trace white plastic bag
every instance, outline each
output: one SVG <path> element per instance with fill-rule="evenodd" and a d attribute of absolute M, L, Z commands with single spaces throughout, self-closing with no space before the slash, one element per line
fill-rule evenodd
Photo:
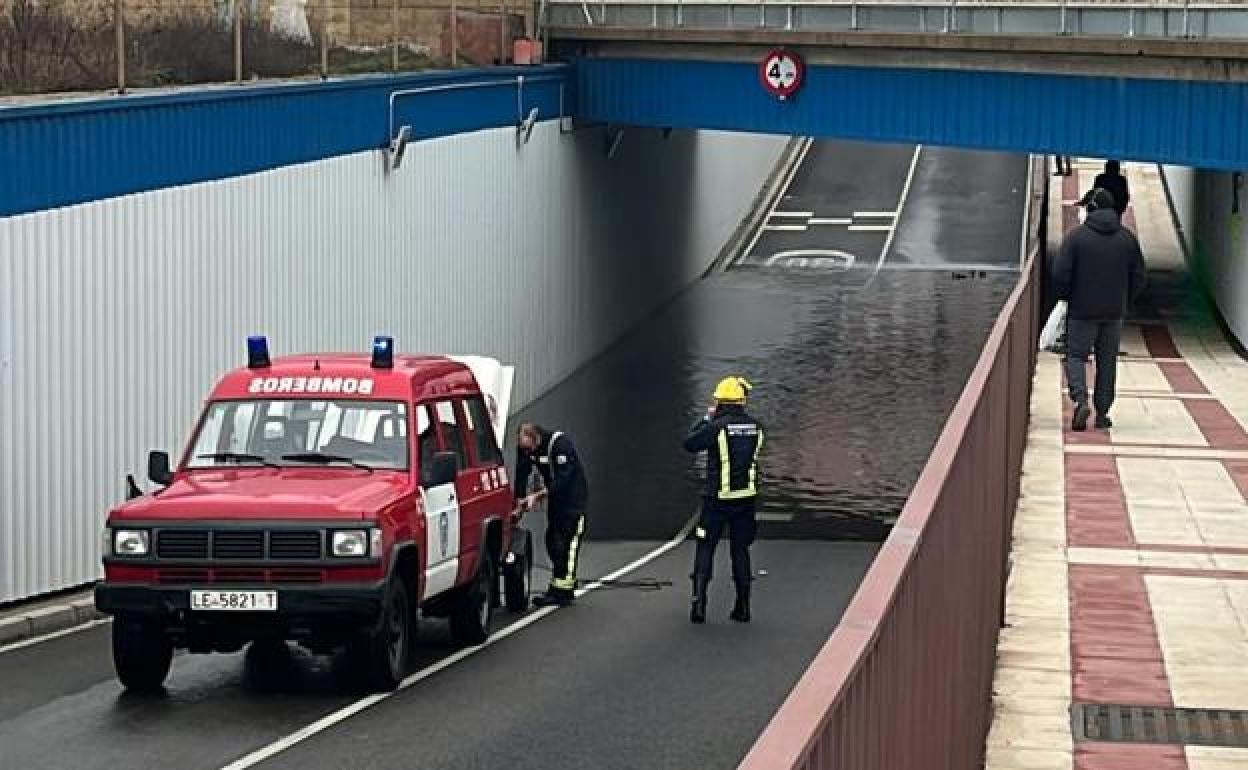
<path fill-rule="evenodd" d="M 1039 350 L 1057 352 L 1059 340 L 1064 336 L 1067 308 L 1067 301 L 1059 300 L 1056 304 L 1042 330 L 1039 340 Z"/>

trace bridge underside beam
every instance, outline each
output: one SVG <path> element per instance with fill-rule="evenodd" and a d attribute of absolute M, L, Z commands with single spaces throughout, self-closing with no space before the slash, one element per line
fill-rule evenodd
<path fill-rule="evenodd" d="M 739 59 L 610 58 L 598 56 L 577 59 L 578 118 L 588 121 L 675 128 L 702 128 L 873 141 L 918 143 L 1019 152 L 1060 153 L 1223 169 L 1248 169 L 1248 83 L 901 67 L 851 66 L 811 63 L 803 88 L 790 100 L 778 101 L 760 86 L 757 60 L 747 48 Z"/>
<path fill-rule="evenodd" d="M 551 28 L 551 37 L 581 55 L 610 58 L 681 59 L 732 61 L 757 61 L 765 51 L 780 46 L 798 49 L 809 64 L 940 69 L 1178 79 L 1191 81 L 1248 82 L 1248 41 L 1177 40 L 1009 35 L 813 31 L 769 28 L 740 29 L 638 28 L 569 26 Z"/>

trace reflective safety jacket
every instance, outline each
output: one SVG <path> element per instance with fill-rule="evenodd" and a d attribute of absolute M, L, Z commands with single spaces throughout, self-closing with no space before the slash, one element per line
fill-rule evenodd
<path fill-rule="evenodd" d="M 514 483 L 514 496 L 518 500 L 528 494 L 528 484 L 531 472 L 536 467 L 548 492 L 548 511 L 553 514 L 585 513 L 588 503 L 588 485 L 583 467 L 575 447 L 569 438 L 560 431 L 542 434 L 538 445 L 531 454 L 518 450 Z"/>
<path fill-rule="evenodd" d="M 707 498 L 727 501 L 753 499 L 757 494 L 757 462 L 764 440 L 764 433 L 761 424 L 745 412 L 744 407 L 726 405 L 718 408 L 713 419 L 698 421 L 683 444 L 689 452 L 707 452 Z"/>

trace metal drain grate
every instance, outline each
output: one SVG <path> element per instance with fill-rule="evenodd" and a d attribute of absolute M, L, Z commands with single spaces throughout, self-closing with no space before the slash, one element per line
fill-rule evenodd
<path fill-rule="evenodd" d="M 1072 707 L 1072 730 L 1075 741 L 1124 742 L 1201 745 L 1231 747 L 1248 747 L 1248 712 L 1244 711 L 1075 703 Z"/>

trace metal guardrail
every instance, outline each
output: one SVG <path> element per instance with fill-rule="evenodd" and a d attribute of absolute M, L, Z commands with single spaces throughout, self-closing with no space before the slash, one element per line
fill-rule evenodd
<path fill-rule="evenodd" d="M 1100 0 L 935 0 L 926 3 L 909 0 L 545 0 L 544 23 L 557 28 L 612 27 L 633 28 L 750 29 L 767 28 L 806 31 L 1057 36 L 1226 40 L 1248 40 L 1248 3 L 1177 0 L 1132 1 Z"/>
<path fill-rule="evenodd" d="M 978 362 L 896 524 L 835 631 L 745 759 L 738 770 L 896 770 L 900 768 L 951 770 L 980 767 L 991 714 L 990 698 L 997 635 L 1003 616 L 1007 556 L 1028 428 L 1029 401 L 1042 303 L 1041 289 L 1044 217 L 1035 217 L 1037 237 L 1023 274 L 994 325 Z"/>

